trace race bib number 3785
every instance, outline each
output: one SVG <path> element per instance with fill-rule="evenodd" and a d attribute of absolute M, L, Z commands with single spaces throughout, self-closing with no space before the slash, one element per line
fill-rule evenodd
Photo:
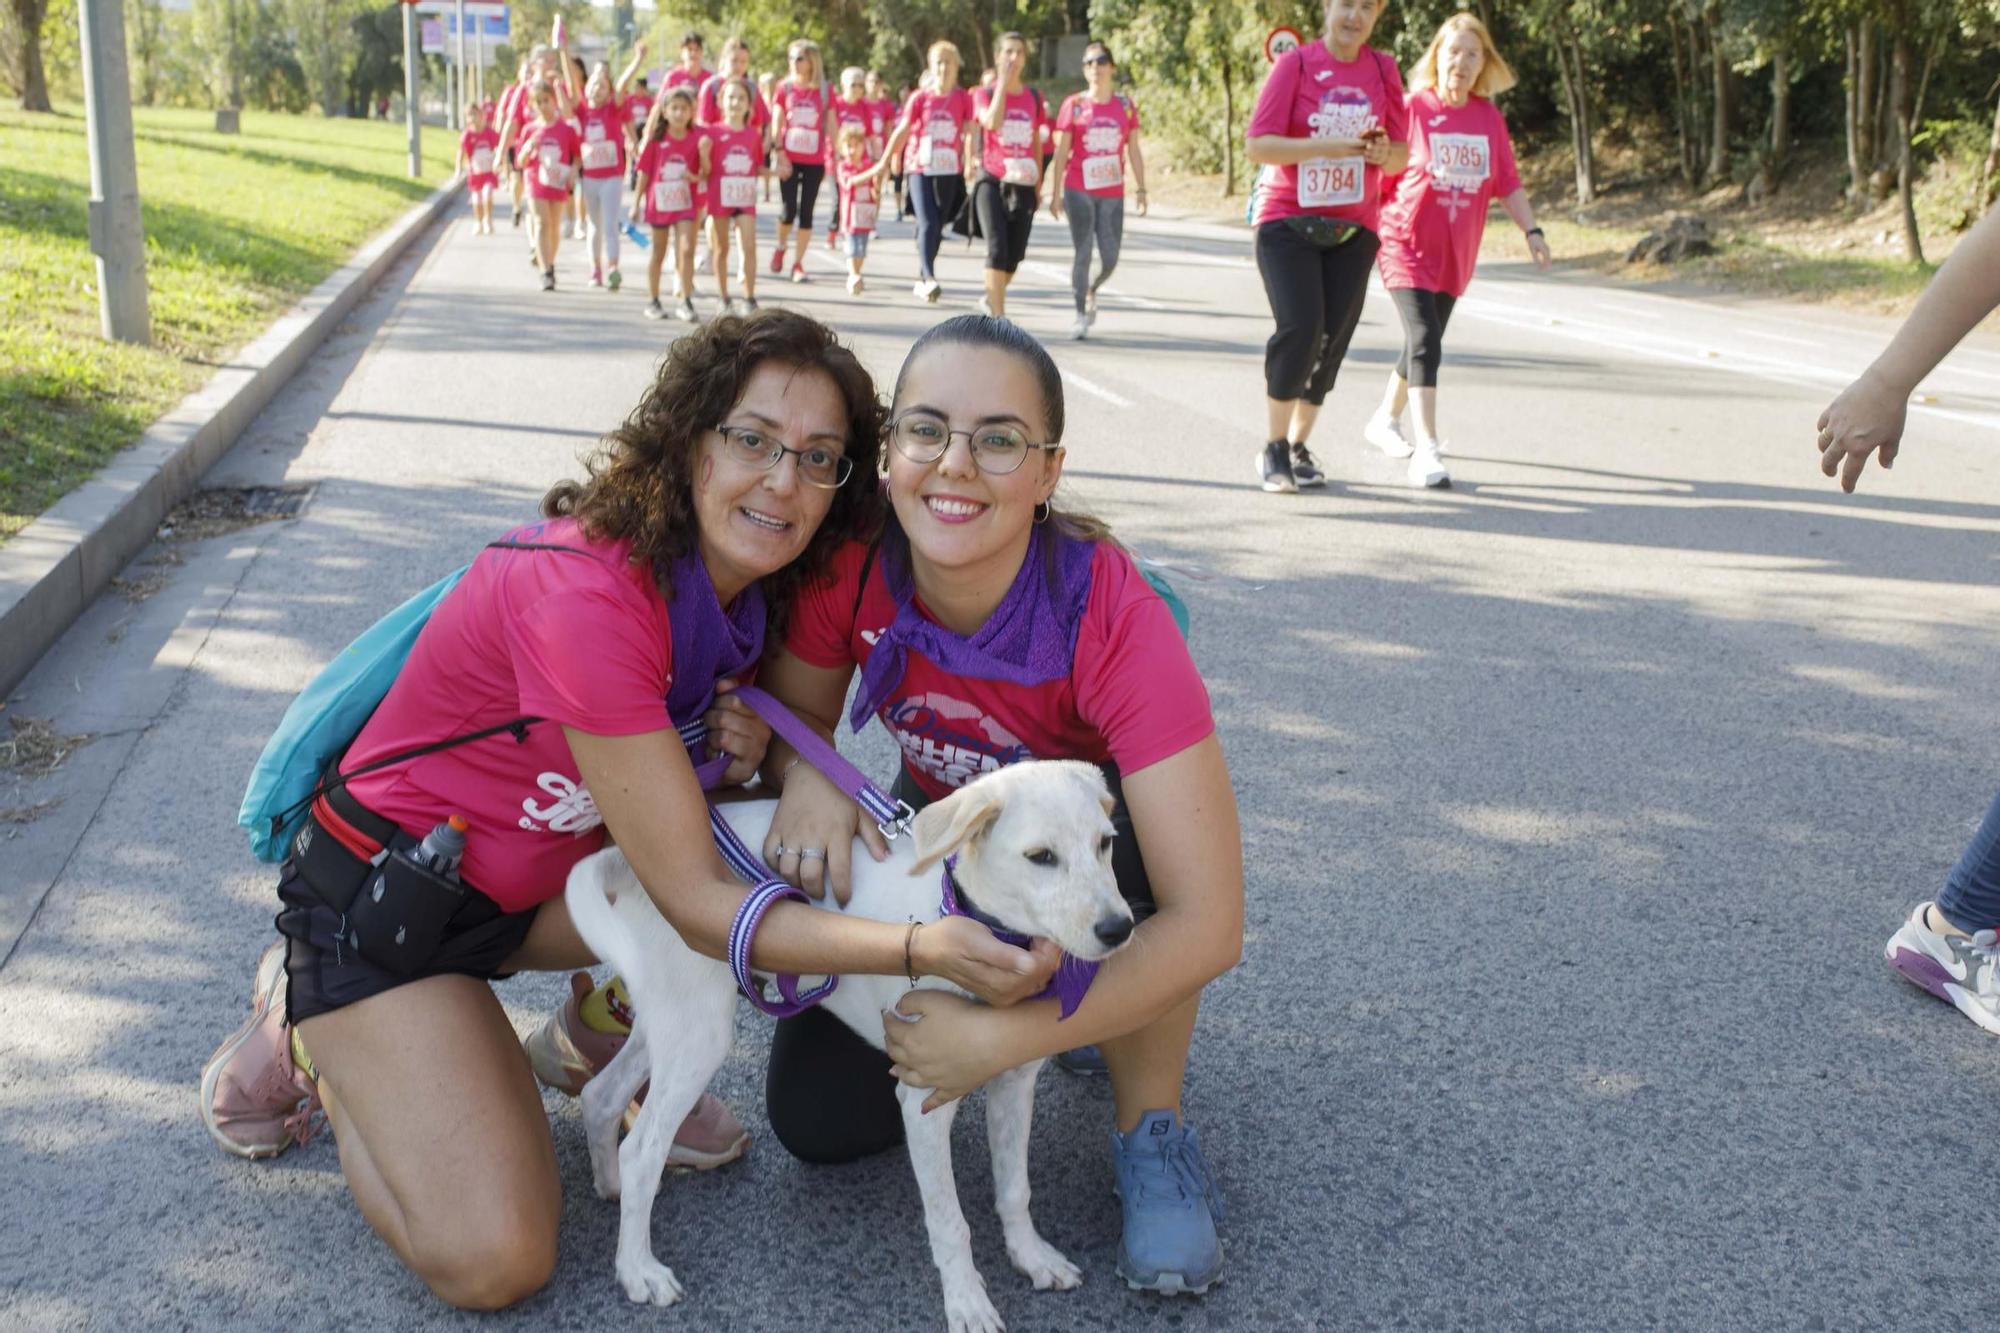
<path fill-rule="evenodd" d="M 1434 180 L 1443 187 L 1460 190 L 1476 190 L 1485 184 L 1491 174 L 1489 143 L 1487 136 L 1470 134 L 1440 134 L 1430 138 L 1431 170 Z"/>

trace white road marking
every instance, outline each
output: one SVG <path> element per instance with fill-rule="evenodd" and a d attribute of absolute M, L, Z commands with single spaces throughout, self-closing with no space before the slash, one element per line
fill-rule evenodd
<path fill-rule="evenodd" d="M 1104 388 L 1066 368 L 1060 371 L 1063 379 L 1077 388 L 1114 406 L 1129 409 L 1135 406 L 1132 402 Z"/>
<path fill-rule="evenodd" d="M 1588 303 L 1594 308 L 1625 316 L 1654 320 L 1665 317 L 1657 312 L 1643 310 L 1633 306 L 1600 301 L 1593 301 Z"/>
<path fill-rule="evenodd" d="M 1145 297 L 1141 297 L 1107 285 L 1098 289 L 1100 297 L 1108 297 L 1120 303 L 1140 309 L 1155 311 L 1167 311 L 1170 307 Z M 1031 272 L 1061 284 L 1064 290 L 1068 290 L 1071 277 L 1070 271 L 1059 266 L 1038 261 L 1022 261 L 1020 270 Z"/>

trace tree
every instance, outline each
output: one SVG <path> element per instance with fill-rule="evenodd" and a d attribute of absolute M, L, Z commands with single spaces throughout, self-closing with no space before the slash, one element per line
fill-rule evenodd
<path fill-rule="evenodd" d="M 51 108 L 41 50 L 42 29 L 47 9 L 47 0 L 11 0 L 11 9 L 18 30 L 14 37 L 17 44 L 15 82 L 19 95 L 19 107 L 25 111 L 51 112 Z"/>
<path fill-rule="evenodd" d="M 353 24 L 357 9 L 356 0 L 283 0 L 290 39 L 323 116 L 336 116 L 343 105 L 347 72 L 359 47 Z"/>
<path fill-rule="evenodd" d="M 135 101 L 141 105 L 153 105 L 158 97 L 158 69 L 163 33 L 163 10 L 158 0 L 126 0 L 129 56 L 137 74 Z"/>

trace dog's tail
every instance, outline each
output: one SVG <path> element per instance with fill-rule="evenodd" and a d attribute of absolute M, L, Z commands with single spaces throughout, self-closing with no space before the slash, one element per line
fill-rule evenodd
<path fill-rule="evenodd" d="M 622 973 L 629 971 L 630 955 L 640 943 L 634 932 L 633 914 L 619 909 L 626 895 L 645 896 L 645 892 L 622 852 L 613 847 L 587 857 L 571 870 L 565 890 L 565 901 L 578 934 L 598 958 Z"/>

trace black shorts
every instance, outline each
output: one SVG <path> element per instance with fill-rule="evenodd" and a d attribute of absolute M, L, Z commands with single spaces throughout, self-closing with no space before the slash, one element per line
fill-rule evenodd
<path fill-rule="evenodd" d="M 1013 274 L 1027 252 L 1038 201 L 1036 186 L 1011 184 L 986 176 L 974 186 L 973 205 L 987 245 L 986 269 Z"/>
<path fill-rule="evenodd" d="M 277 931 L 287 940 L 288 1018 L 294 1023 L 325 1014 L 430 975 L 464 975 L 491 980 L 511 975 L 500 970 L 522 945 L 535 918 L 535 909 L 507 914 L 492 899 L 468 885 L 464 904 L 449 922 L 432 959 L 411 976 L 393 972 L 371 963 L 342 939 L 343 916 L 306 880 L 296 857 L 287 857 L 282 866 L 277 892 L 283 906 L 276 918 Z M 315 879 L 337 895 L 342 890 L 344 853 L 308 856 Z M 332 835 L 309 816 L 315 849 L 336 845 Z M 418 840 L 396 830 L 391 845 L 413 846 Z M 344 802 L 341 813 L 353 823 L 356 807 Z M 358 889 L 363 872 L 354 870 L 354 885 Z"/>

